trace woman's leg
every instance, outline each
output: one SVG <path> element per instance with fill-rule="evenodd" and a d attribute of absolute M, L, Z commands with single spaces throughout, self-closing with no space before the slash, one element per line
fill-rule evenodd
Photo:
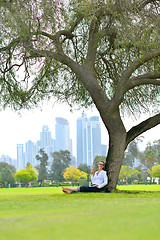
<path fill-rule="evenodd" d="M 68 188 L 62 187 L 62 191 L 66 193 L 78 192 L 78 188 Z"/>
<path fill-rule="evenodd" d="M 83 187 L 75 188 L 66 188 L 62 187 L 62 191 L 66 193 L 81 192 L 99 192 L 102 190 L 96 187 L 91 187 L 81 186 Z"/>
<path fill-rule="evenodd" d="M 79 188 L 79 191 L 82 192 L 99 192 L 102 190 L 96 187 L 87 187 L 83 186 Z"/>

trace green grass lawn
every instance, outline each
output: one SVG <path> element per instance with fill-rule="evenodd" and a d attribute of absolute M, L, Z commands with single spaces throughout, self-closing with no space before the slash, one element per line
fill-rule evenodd
<path fill-rule="evenodd" d="M 160 185 L 148 185 L 146 186 L 138 185 L 128 186 L 118 186 L 119 192 L 115 193 L 82 193 L 68 194 L 62 193 L 61 188 L 54 188 L 50 187 L 46 188 L 28 188 L 6 189 L 0 189 L 0 240 L 47 240 L 54 239 L 59 240 L 74 239 L 78 240 L 80 239 L 84 240 L 88 239 L 95 240 L 103 239 L 118 240 L 144 240 L 160 240 Z"/>

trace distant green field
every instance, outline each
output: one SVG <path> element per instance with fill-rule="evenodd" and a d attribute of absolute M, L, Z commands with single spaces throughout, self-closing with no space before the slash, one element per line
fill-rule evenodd
<path fill-rule="evenodd" d="M 53 239 L 60 240 L 77 239 L 75 240 L 84 239 L 95 240 L 99 239 L 122 240 L 160 240 L 160 185 L 131 185 L 127 186 L 118 186 L 119 193 L 82 193 L 68 194 L 62 193 L 61 188 L 54 188 L 50 187 L 46 188 L 27 188 L 5 189 L 0 189 L 0 240 L 49 240 Z"/>

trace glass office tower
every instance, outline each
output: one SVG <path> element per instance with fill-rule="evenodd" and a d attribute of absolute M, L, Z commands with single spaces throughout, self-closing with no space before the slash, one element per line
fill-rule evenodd
<path fill-rule="evenodd" d="M 17 144 L 17 169 L 20 170 L 25 168 L 25 162 L 23 148 L 23 144 Z"/>
<path fill-rule="evenodd" d="M 40 148 L 43 148 L 44 150 L 47 154 L 49 158 L 48 159 L 50 163 L 53 161 L 52 156 L 51 158 L 51 153 L 55 152 L 54 151 L 54 141 L 51 136 L 51 132 L 49 131 L 49 127 L 46 125 L 45 124 L 42 128 L 42 132 L 40 134 Z"/>
<path fill-rule="evenodd" d="M 93 161 L 96 155 L 101 155 L 101 128 L 99 120 L 99 117 L 95 116 L 89 118 L 88 119 L 86 114 L 83 114 L 82 117 L 78 118 L 77 121 L 77 165 L 82 164 L 86 164 L 90 166 L 93 164 Z"/>
<path fill-rule="evenodd" d="M 64 118 L 58 117 L 57 119 L 56 117 L 55 132 L 55 151 L 66 150 L 68 150 L 72 155 L 72 142 L 70 138 L 69 128 L 69 124 L 68 120 L 67 120 Z"/>

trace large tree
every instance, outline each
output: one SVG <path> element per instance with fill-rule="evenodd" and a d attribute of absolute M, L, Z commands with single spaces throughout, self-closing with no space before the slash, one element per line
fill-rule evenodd
<path fill-rule="evenodd" d="M 17 172 L 14 176 L 14 178 L 20 182 L 21 183 L 26 183 L 32 181 L 38 180 L 38 177 L 35 169 L 33 169 L 31 164 L 30 164 L 26 166 L 26 169 L 24 169 L 17 171 Z"/>
<path fill-rule="evenodd" d="M 136 137 L 160 123 L 160 115 L 158 111 L 158 94 L 160 82 L 160 44 L 159 23 L 160 1 L 152 0 L 74 0 L 67 1 L 61 0 L 43 0 L 38 1 L 28 0 L 0 0 L 1 15 L 0 80 L 1 91 L 0 100 L 4 106 L 13 100 L 17 103 L 14 107 L 28 107 L 42 99 L 49 98 L 53 96 L 68 102 L 71 106 L 76 103 L 85 106 L 95 105 L 109 134 L 109 149 L 106 161 L 106 168 L 109 179 L 108 189 L 115 190 L 126 147 Z M 122 116 L 125 111 L 139 117 L 139 112 L 143 113 L 148 111 L 151 106 L 153 115 L 127 131 Z"/>
<path fill-rule="evenodd" d="M 1 182 L 6 183 L 14 183 L 15 181 L 14 182 L 14 177 L 13 173 L 10 168 L 5 167 L 1 169 L 0 174 Z"/>
<path fill-rule="evenodd" d="M 3 168 L 9 168 L 14 175 L 16 172 L 16 168 L 12 165 L 5 162 L 0 162 L 0 172 L 1 172 Z"/>
<path fill-rule="evenodd" d="M 53 161 L 51 165 L 50 175 L 50 179 L 57 181 L 64 181 L 63 173 L 64 169 L 68 168 L 70 166 L 71 162 L 71 156 L 69 151 L 67 150 L 61 150 L 58 152 L 54 152 L 52 153 Z"/>
<path fill-rule="evenodd" d="M 36 160 L 41 162 L 40 163 L 37 167 L 36 165 L 36 168 L 38 172 L 38 179 L 42 184 L 42 181 L 44 185 L 44 179 L 45 181 L 48 177 L 48 172 L 47 168 L 48 164 L 48 156 L 46 152 L 45 152 L 43 148 L 39 150 L 38 155 L 36 155 Z"/>
<path fill-rule="evenodd" d="M 135 160 L 136 158 L 137 160 L 140 152 L 138 146 L 138 138 L 134 140 L 128 145 L 128 146 L 125 152 L 124 158 L 123 161 L 123 165 L 128 165 L 129 167 L 133 167 Z"/>

